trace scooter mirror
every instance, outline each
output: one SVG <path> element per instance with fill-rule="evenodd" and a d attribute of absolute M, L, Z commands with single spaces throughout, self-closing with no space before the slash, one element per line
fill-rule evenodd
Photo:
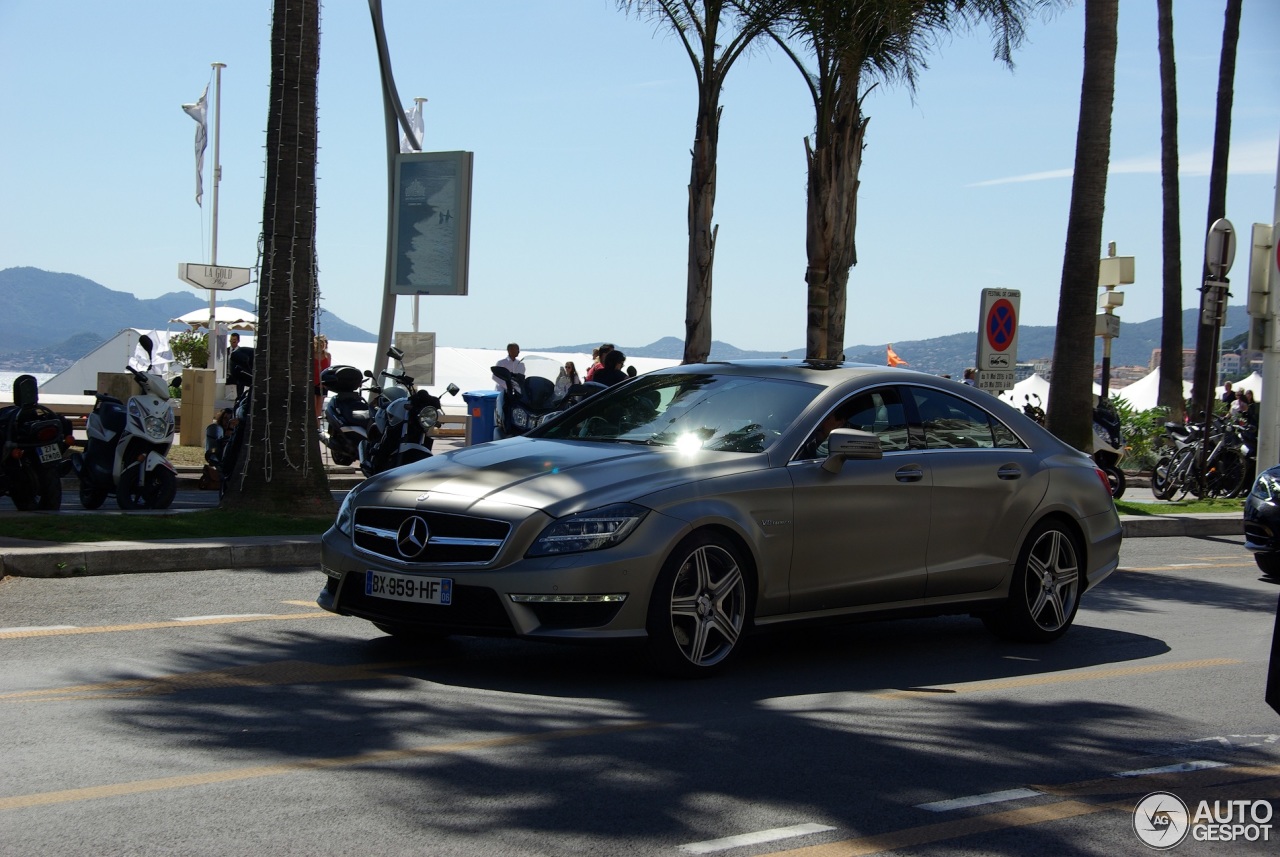
<path fill-rule="evenodd" d="M 446 389 L 446 391 L 448 394 L 456 396 L 460 392 L 460 388 L 454 383 L 450 383 Z"/>
<path fill-rule="evenodd" d="M 388 350 L 387 355 L 390 358 L 398 361 L 402 360 L 404 353 L 402 350 L 395 346 L 391 346 Z"/>
<path fill-rule="evenodd" d="M 139 337 L 139 344 L 150 358 L 153 354 L 154 344 L 149 335 L 144 334 Z"/>
<path fill-rule="evenodd" d="M 372 370 L 364 370 L 363 376 L 367 378 L 371 378 L 370 379 L 374 377 L 372 372 L 370 371 Z"/>

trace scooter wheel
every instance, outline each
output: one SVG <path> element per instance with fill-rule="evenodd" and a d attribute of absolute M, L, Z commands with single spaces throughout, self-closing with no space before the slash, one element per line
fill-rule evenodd
<path fill-rule="evenodd" d="M 1111 488 L 1111 492 L 1113 499 L 1120 499 L 1124 493 L 1126 486 L 1126 478 L 1122 470 L 1116 467 L 1104 467 L 1103 469 L 1107 476 Z"/>
<path fill-rule="evenodd" d="M 140 485 L 138 479 L 138 469 L 141 463 L 133 463 L 123 470 L 117 483 L 116 501 L 120 508 L 125 510 L 140 509 L 164 509 L 171 505 L 176 495 L 177 484 L 175 474 L 167 468 L 158 467 L 144 477 Z"/>
<path fill-rule="evenodd" d="M 55 468 L 43 468 L 39 476 L 39 493 L 37 503 L 38 510 L 59 511 L 62 503 L 62 486 L 61 477 Z"/>
<path fill-rule="evenodd" d="M 79 498 L 82 507 L 87 510 L 95 510 L 102 506 L 108 494 L 106 490 L 94 488 L 81 483 L 79 491 Z"/>

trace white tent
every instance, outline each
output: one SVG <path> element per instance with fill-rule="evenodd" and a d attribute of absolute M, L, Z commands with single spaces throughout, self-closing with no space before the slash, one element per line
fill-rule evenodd
<path fill-rule="evenodd" d="M 1158 401 L 1160 368 L 1158 368 L 1139 380 L 1114 392 L 1115 396 L 1124 400 L 1137 411 L 1141 412 L 1157 407 Z M 1190 395 L 1192 382 L 1184 380 L 1182 386 L 1184 402 Z"/>
<path fill-rule="evenodd" d="M 1041 407 L 1047 407 L 1050 385 L 1048 381 L 1038 374 L 1033 374 L 1027 378 L 1015 384 L 1013 388 L 1000 394 L 1000 398 L 1020 409 L 1027 403 L 1028 395 L 1032 404 L 1037 404 L 1037 396 Z"/>
<path fill-rule="evenodd" d="M 1233 382 L 1233 391 L 1243 391 L 1248 390 L 1252 391 L 1256 399 L 1260 400 L 1262 389 L 1262 377 L 1259 372 L 1254 371 L 1250 376 L 1237 382 Z M 1220 400 L 1225 389 L 1225 385 L 1217 388 L 1217 398 Z"/>
<path fill-rule="evenodd" d="M 254 312 L 225 305 L 220 305 L 215 308 L 214 320 L 217 324 L 224 325 L 233 330 L 251 331 L 256 329 L 258 318 Z M 208 308 L 207 307 L 189 312 L 169 321 L 173 323 L 188 325 L 192 330 L 200 328 L 208 329 L 210 316 Z"/>

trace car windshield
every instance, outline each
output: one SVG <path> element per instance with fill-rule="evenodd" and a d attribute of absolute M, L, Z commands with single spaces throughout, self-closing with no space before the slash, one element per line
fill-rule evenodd
<path fill-rule="evenodd" d="M 736 452 L 761 452 L 768 448 L 823 388 L 817 385 L 788 380 L 712 374 L 666 374 L 646 376 L 588 399 L 567 419 L 558 420 L 534 433 L 538 437 L 698 448 Z"/>

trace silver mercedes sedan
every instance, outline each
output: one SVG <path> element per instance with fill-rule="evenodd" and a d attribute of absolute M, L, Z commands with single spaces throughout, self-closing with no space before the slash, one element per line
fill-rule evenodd
<path fill-rule="evenodd" d="M 729 662 L 747 633 L 787 623 L 930 614 L 972 614 L 1002 637 L 1035 642 L 1054 641 L 1071 626 L 1083 594 L 1116 570 L 1122 531 L 1105 476 L 1090 460 L 996 398 L 972 387 L 904 369 L 792 360 L 688 364 L 646 374 L 596 394 L 522 437 L 457 450 L 369 478 L 348 494 L 323 541 L 322 570 L 327 579 L 317 603 L 331 612 L 363 618 L 390 635 L 425 638 L 447 635 L 503 635 L 558 641 L 635 641 L 666 672 L 692 676 L 711 674 Z"/>

